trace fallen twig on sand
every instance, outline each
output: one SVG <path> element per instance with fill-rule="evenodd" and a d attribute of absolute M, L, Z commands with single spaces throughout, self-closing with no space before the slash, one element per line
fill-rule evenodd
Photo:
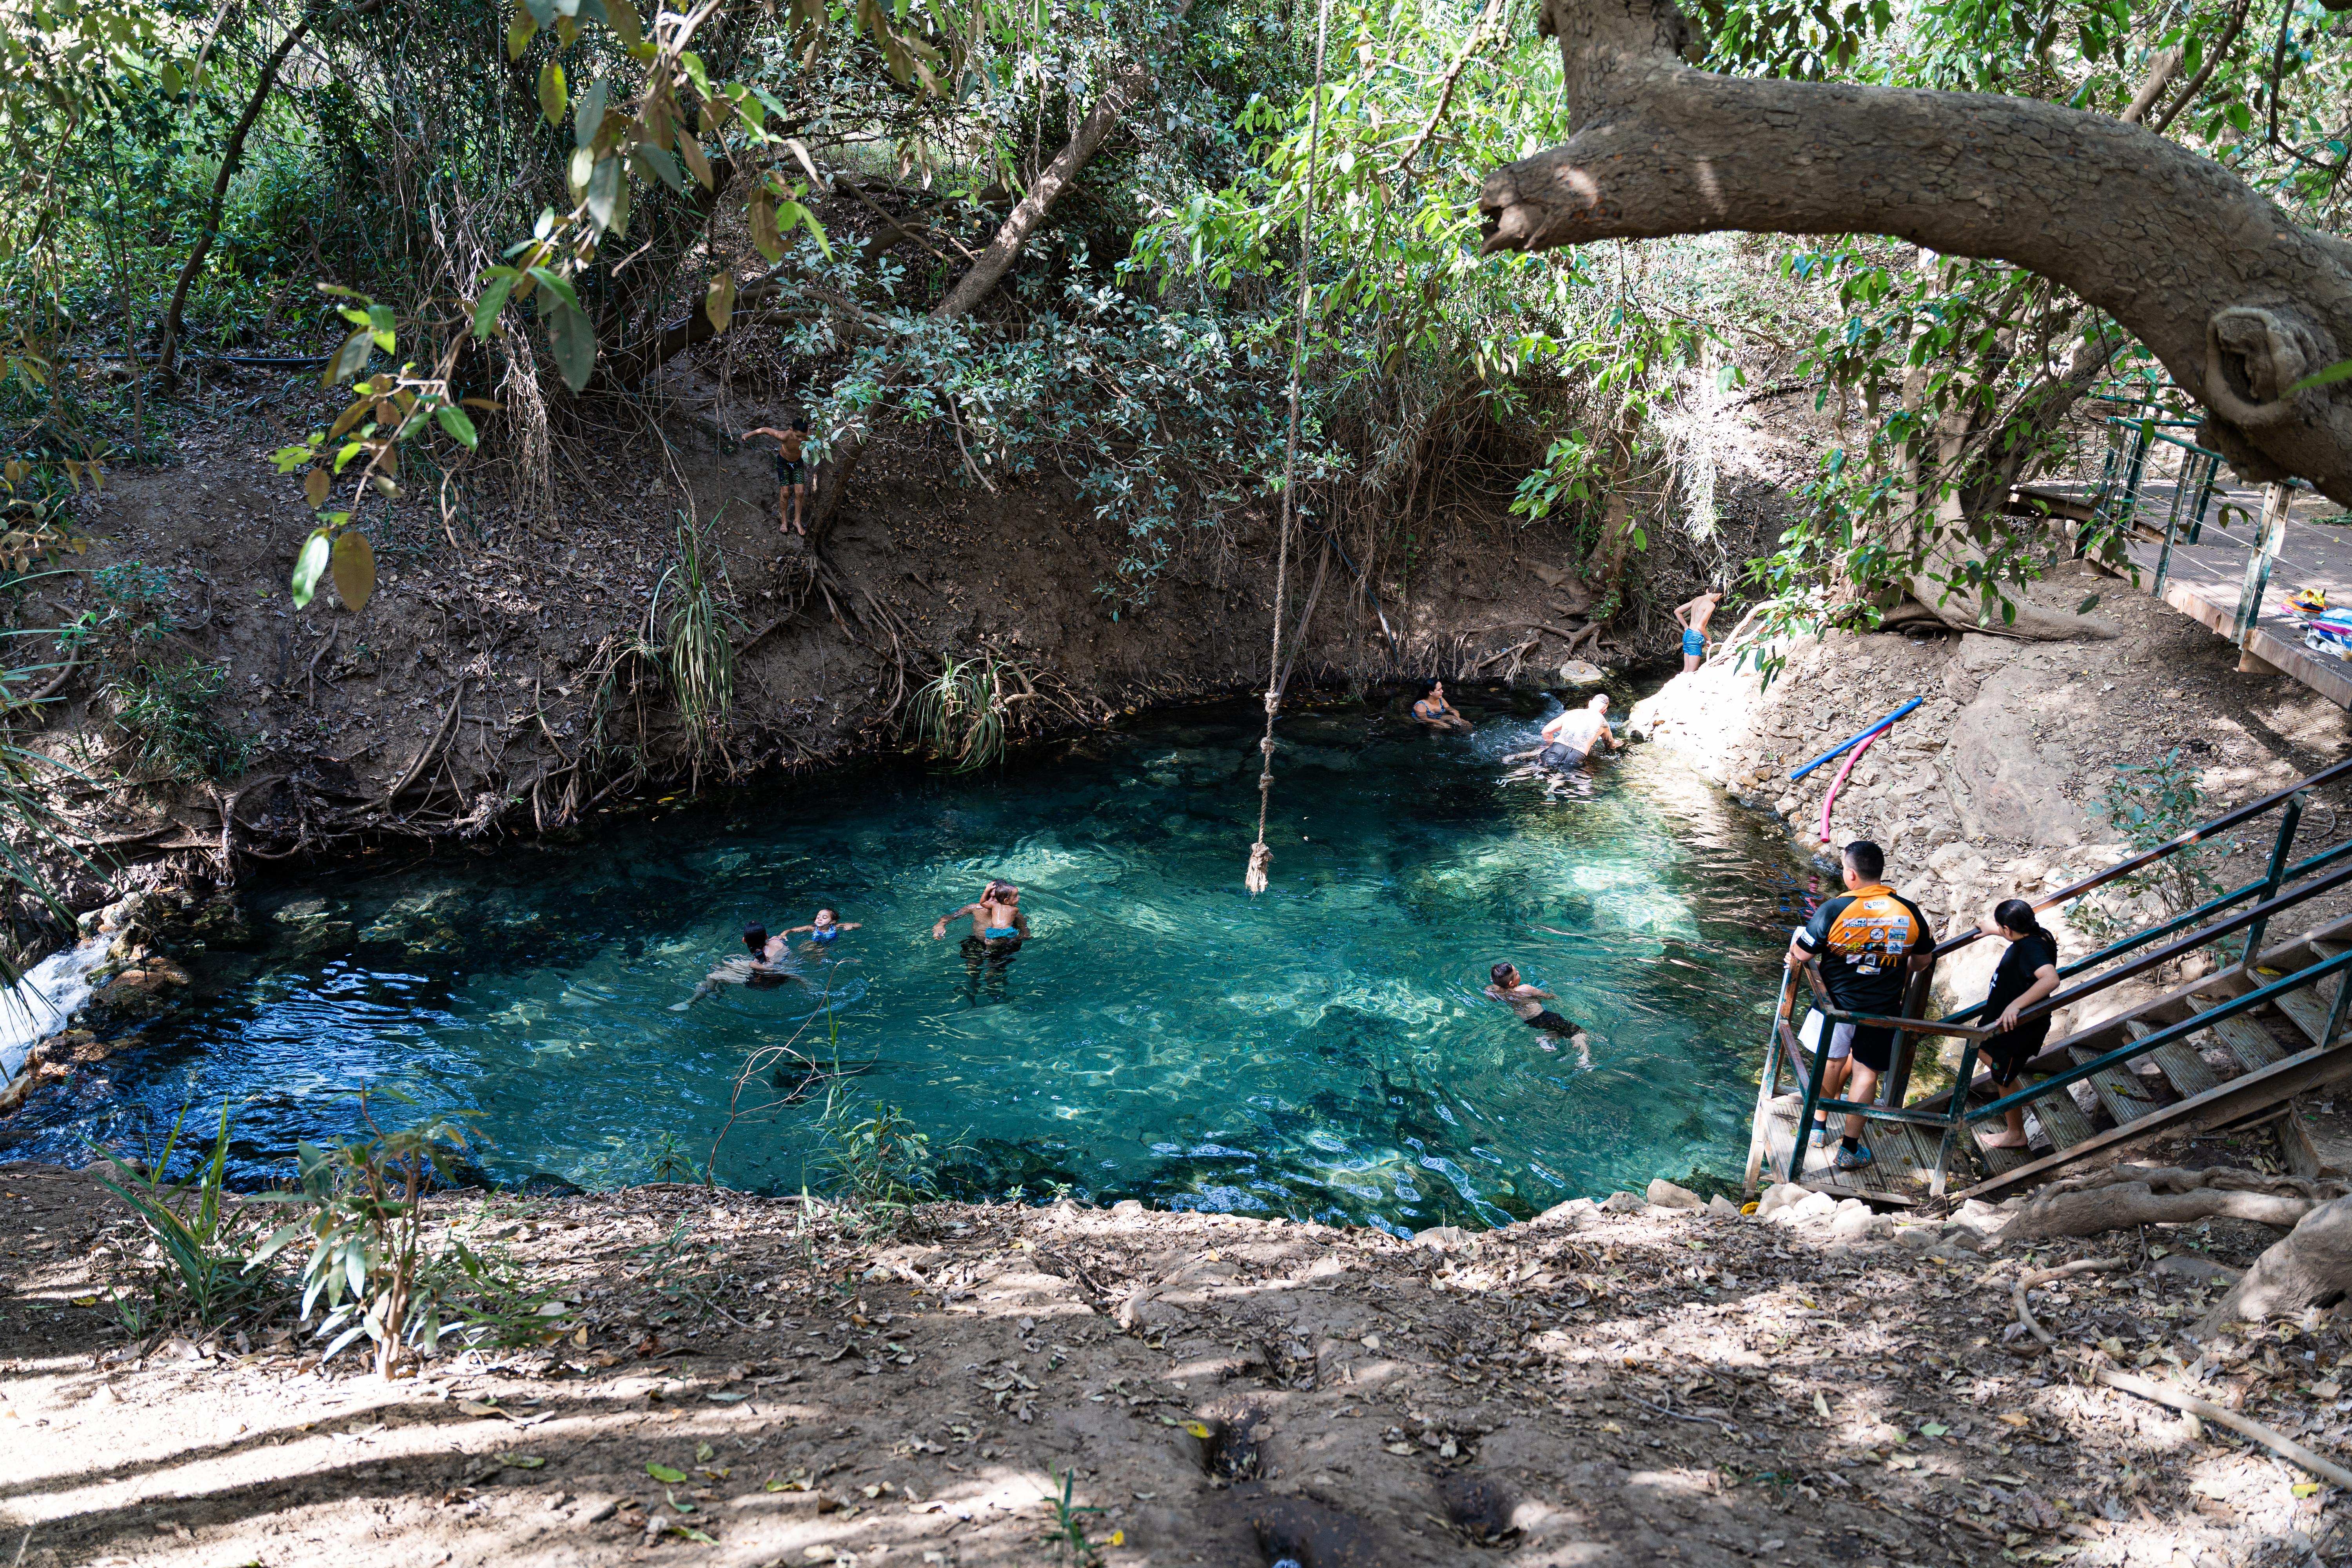
<path fill-rule="evenodd" d="M 2333 1486 L 2352 1492 L 2352 1472 L 2321 1457 L 2271 1428 L 2211 1402 L 2091 1359 L 2075 1364 L 2078 1371 L 2097 1383 L 2179 1409 L 2202 1419 L 2218 1423 L 2267 1447 Z M 2126 1258 L 2116 1257 L 2080 1260 L 2021 1276 L 2012 1288 L 2012 1301 L 2020 1321 L 2045 1348 L 2059 1350 L 2058 1341 L 2036 1321 L 2027 1303 L 2026 1293 L 2032 1287 L 2078 1273 L 2116 1271 L 2129 1267 Z"/>

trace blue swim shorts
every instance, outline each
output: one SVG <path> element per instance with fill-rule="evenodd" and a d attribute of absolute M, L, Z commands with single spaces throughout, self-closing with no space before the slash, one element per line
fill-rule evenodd
<path fill-rule="evenodd" d="M 1685 656 L 1704 657 L 1706 651 L 1705 635 L 1696 629 L 1685 629 L 1683 636 L 1682 651 Z"/>

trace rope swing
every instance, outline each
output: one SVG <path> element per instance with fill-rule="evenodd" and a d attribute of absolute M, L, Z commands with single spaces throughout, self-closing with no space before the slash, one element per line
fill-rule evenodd
<path fill-rule="evenodd" d="M 1261 798 L 1256 839 L 1250 850 L 1244 881 L 1252 898 L 1266 889 L 1272 856 L 1265 836 L 1273 781 L 1274 729 L 1282 697 L 1282 628 L 1295 511 L 1296 469 L 1301 419 L 1301 379 L 1311 300 L 1311 281 L 1308 270 L 1319 165 L 1319 118 L 1324 82 L 1328 0 L 1319 0 L 1313 89 L 1310 100 L 1306 196 L 1300 218 L 1299 297 L 1289 389 L 1286 463 L 1278 545 L 1276 593 L 1273 607 L 1272 650 L 1265 699 L 1265 728 L 1260 745 L 1264 766 L 1258 782 Z"/>

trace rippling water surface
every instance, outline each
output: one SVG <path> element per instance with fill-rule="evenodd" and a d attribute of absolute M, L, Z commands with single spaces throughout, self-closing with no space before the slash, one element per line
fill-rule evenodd
<path fill-rule="evenodd" d="M 275 939 L 219 993 L 35 1111 L 36 1135 L 10 1155 L 74 1159 L 92 1141 L 152 1147 L 181 1108 L 237 1101 L 238 1150 L 254 1177 L 305 1138 L 350 1131 L 352 1087 L 388 1084 L 430 1106 L 478 1111 L 487 1168 L 506 1179 L 547 1172 L 591 1187 L 650 1178 L 666 1152 L 742 1188 L 796 1190 L 820 1131 L 824 1089 L 789 1104 L 766 1073 L 737 1084 L 752 1053 L 781 1047 L 867 1070 L 833 1082 L 839 1103 L 899 1106 L 955 1154 L 960 1189 L 1370 1221 L 1395 1227 L 1493 1223 L 1658 1174 L 1739 1174 L 1766 1000 L 1811 879 L 1785 848 L 1663 753 L 1639 747 L 1602 768 L 1590 795 L 1556 800 L 1505 773 L 1556 701 L 1491 696 L 1471 736 L 1430 738 L 1389 706 L 1322 706 L 1286 718 L 1273 820 L 1274 887 L 1253 902 L 1240 886 L 1255 814 L 1255 714 L 1244 703 L 1162 713 L 963 781 L 896 770 L 773 784 L 722 804 L 614 824 L 593 844 L 341 875 L 258 895 L 254 908 Z M 863 928 L 793 963 L 801 978 L 762 990 L 726 984 L 680 1010 L 751 920 L 801 924 L 823 903 Z M 1007 965 L 973 964 L 930 924 L 993 875 L 1022 886 L 1034 939 Z M 1593 1036 L 1589 1068 L 1480 994 L 1489 963 L 1513 960 Z"/>

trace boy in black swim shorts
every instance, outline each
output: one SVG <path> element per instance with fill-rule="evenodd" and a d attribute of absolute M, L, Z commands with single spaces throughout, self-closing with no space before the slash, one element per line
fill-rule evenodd
<path fill-rule="evenodd" d="M 765 436 L 778 440 L 779 447 L 774 465 L 779 491 L 780 532 L 805 534 L 803 502 L 807 489 L 803 449 L 810 427 L 805 415 L 793 416 L 789 431 L 762 427 L 745 431 L 744 437 Z"/>
<path fill-rule="evenodd" d="M 1579 1025 L 1541 1005 L 1544 1001 L 1558 999 L 1554 994 L 1524 983 L 1515 966 L 1506 962 L 1490 966 L 1490 983 L 1484 994 L 1508 1005 L 1524 1023 L 1550 1037 L 1568 1040 L 1577 1045 L 1585 1065 L 1590 1066 L 1590 1037 Z"/>
<path fill-rule="evenodd" d="M 1920 908 L 1883 884 L 1884 851 L 1873 842 L 1856 841 L 1845 846 L 1842 865 L 1847 892 L 1821 903 L 1807 926 L 1796 932 L 1785 960 L 1791 969 L 1802 969 L 1818 957 L 1832 1005 L 1843 1011 L 1900 1017 L 1908 973 L 1927 967 L 1935 942 Z M 1896 1031 L 1885 1026 L 1838 1025 L 1835 1034 L 1851 1050 L 1852 1076 L 1846 1100 L 1869 1104 L 1881 1077 L 1892 1065 Z M 1862 1116 L 1849 1112 L 1835 1166 L 1843 1172 L 1861 1169 L 1872 1163 L 1872 1154 L 1861 1146 Z"/>

